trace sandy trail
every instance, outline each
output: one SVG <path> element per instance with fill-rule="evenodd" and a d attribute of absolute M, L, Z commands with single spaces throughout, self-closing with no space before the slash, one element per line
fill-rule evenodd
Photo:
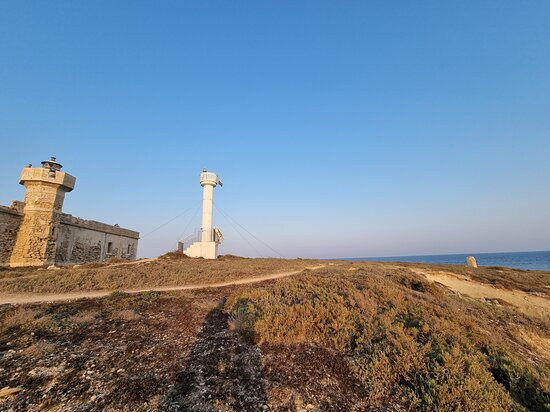
<path fill-rule="evenodd" d="M 480 299 L 498 299 L 506 302 L 512 305 L 522 312 L 533 316 L 546 317 L 550 317 L 550 299 L 532 295 L 522 291 L 497 288 L 493 286 L 472 280 L 468 277 L 449 272 L 439 271 L 430 271 L 414 268 L 410 268 L 413 272 L 424 275 L 430 281 L 440 283 L 461 294 Z"/>
<path fill-rule="evenodd" d="M 293 271 L 276 273 L 255 277 L 251 277 L 209 284 L 201 284 L 177 286 L 151 287 L 137 289 L 115 290 L 126 293 L 139 293 L 149 291 L 168 291 L 191 290 L 207 288 L 216 288 L 235 285 L 251 284 L 291 276 L 302 272 L 307 269 L 314 270 L 324 267 L 326 265 L 319 265 Z M 87 291 L 56 294 L 0 294 L 0 305 L 5 304 L 22 304 L 63 301 L 67 301 L 84 298 L 95 298 L 104 297 L 116 291 L 114 290 L 102 290 L 98 291 Z"/>

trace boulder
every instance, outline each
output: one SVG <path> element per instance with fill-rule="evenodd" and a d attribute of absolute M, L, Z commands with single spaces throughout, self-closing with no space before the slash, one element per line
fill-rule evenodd
<path fill-rule="evenodd" d="M 477 264 L 476 260 L 474 256 L 467 256 L 466 259 L 466 266 L 470 267 L 477 268 Z"/>

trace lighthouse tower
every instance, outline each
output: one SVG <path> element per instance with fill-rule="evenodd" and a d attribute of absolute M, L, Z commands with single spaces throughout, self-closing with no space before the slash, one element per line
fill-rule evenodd
<path fill-rule="evenodd" d="M 72 191 L 75 185 L 76 178 L 62 171 L 62 165 L 56 161 L 55 156 L 42 162 L 42 167 L 25 167 L 21 173 L 20 184 L 25 186 L 26 190 L 23 210 L 24 214 L 10 259 L 10 266 L 47 266 L 55 263 L 56 245 L 59 224 L 65 193 Z"/>
<path fill-rule="evenodd" d="M 206 259 L 215 259 L 217 256 L 217 248 L 223 239 L 220 229 L 212 227 L 213 205 L 213 193 L 214 189 L 217 185 L 224 186 L 216 174 L 203 169 L 200 175 L 200 183 L 203 188 L 202 223 L 200 241 L 194 242 L 183 252 L 190 257 L 202 257 Z"/>

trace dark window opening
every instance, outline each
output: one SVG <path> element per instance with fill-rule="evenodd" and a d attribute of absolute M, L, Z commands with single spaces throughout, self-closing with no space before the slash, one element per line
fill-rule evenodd
<path fill-rule="evenodd" d="M 131 252 L 131 245 L 129 244 L 127 249 L 127 253 L 130 254 Z"/>
<path fill-rule="evenodd" d="M 107 253 L 112 253 L 112 242 L 108 242 L 107 249 Z"/>

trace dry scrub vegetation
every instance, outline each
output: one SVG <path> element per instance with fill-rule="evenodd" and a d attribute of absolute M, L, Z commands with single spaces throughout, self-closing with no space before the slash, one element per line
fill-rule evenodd
<path fill-rule="evenodd" d="M 192 285 L 197 284 L 207 284 L 244 278 L 261 276 L 279 272 L 299 270 L 315 264 L 315 261 L 307 260 L 259 259 L 250 259 L 230 257 L 223 257 L 215 260 L 193 259 L 189 258 L 179 259 L 170 255 L 166 258 L 144 262 L 136 262 L 132 264 L 96 264 L 73 268 L 64 268 L 57 270 L 46 270 L 12 269 L 0 271 L 0 293 L 11 294 L 34 293 L 62 293 L 86 291 L 139 289 L 151 287 Z"/>
<path fill-rule="evenodd" d="M 354 387 L 349 392 L 355 408 L 381 410 L 389 405 L 390 409 L 423 410 L 548 410 L 550 406 L 550 353 L 523 338 L 522 333 L 549 340 L 550 321 L 530 318 L 511 309 L 462 298 L 437 285 L 429 283 L 405 268 L 389 269 L 383 265 L 357 264 L 358 270 L 326 269 L 277 281 L 274 285 L 236 293 L 230 296 L 225 305 L 236 327 L 249 334 L 262 347 L 293 347 L 300 353 L 304 345 L 333 353 L 349 372 L 348 380 L 337 384 Z"/>
<path fill-rule="evenodd" d="M 6 396 L 0 394 L 0 410 L 145 411 L 384 411 L 548 411 L 550 407 L 550 317 L 534 317 L 519 312 L 515 307 L 460 295 L 410 270 L 444 270 L 474 277 L 467 269 L 451 266 L 388 264 L 368 262 L 325 262 L 326 268 L 306 271 L 288 278 L 256 284 L 173 292 L 115 293 L 101 299 L 83 299 L 72 302 L 16 306 L 0 305 L 0 388 L 5 388 Z M 237 276 L 246 277 L 316 265 L 318 262 L 240 259 L 229 258 L 217 261 L 166 259 L 146 264 L 65 270 L 86 288 L 85 273 L 91 274 L 95 286 L 111 283 L 110 270 L 128 281 L 143 276 L 147 283 L 160 276 L 159 285 L 183 279 L 193 284 L 218 277 Z M 483 269 L 475 276 L 487 283 L 517 289 L 548 298 L 549 275 L 538 272 L 519 272 L 497 269 Z M 56 280 L 64 270 L 33 272 Z M 26 271 L 20 281 L 33 280 Z M 155 277 L 146 273 L 155 269 Z"/>

